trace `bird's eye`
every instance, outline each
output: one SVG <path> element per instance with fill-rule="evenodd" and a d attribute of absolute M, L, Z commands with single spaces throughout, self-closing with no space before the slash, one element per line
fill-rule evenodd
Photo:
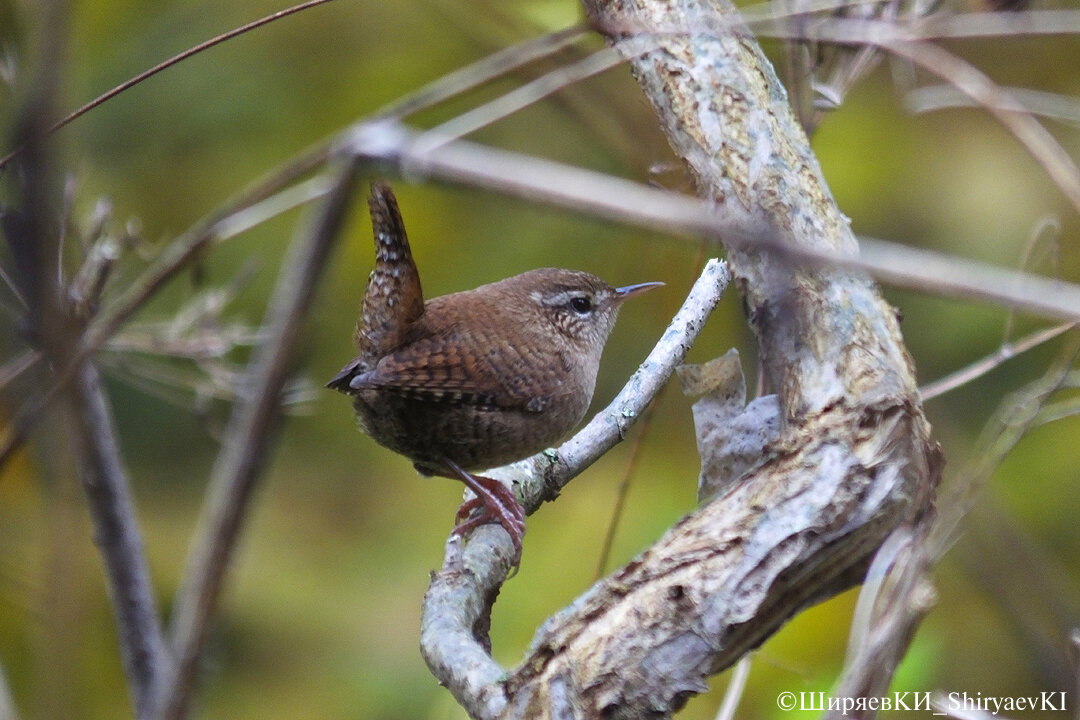
<path fill-rule="evenodd" d="M 587 313 L 592 309 L 592 305 L 591 300 L 587 297 L 579 296 L 571 299 L 569 304 L 572 309 L 579 314 L 583 315 Z"/>

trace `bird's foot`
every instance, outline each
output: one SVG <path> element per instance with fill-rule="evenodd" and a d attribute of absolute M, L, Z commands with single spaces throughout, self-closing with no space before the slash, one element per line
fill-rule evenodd
<path fill-rule="evenodd" d="M 507 531 L 514 546 L 513 568 L 516 570 L 520 565 L 522 550 L 522 540 L 525 533 L 525 512 L 517 498 L 511 490 L 495 479 L 479 476 L 473 476 L 452 462 L 447 462 L 451 469 L 477 497 L 462 503 L 457 513 L 454 534 L 461 536 L 484 524 L 497 523 Z M 474 510 L 480 511 L 474 514 Z"/>

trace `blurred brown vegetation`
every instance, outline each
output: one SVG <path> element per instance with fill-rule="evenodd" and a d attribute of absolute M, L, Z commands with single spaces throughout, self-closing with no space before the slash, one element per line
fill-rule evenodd
<path fill-rule="evenodd" d="M 437 566 L 462 488 L 454 482 L 419 478 L 408 463 L 357 434 L 345 399 L 316 390 L 287 422 L 246 529 L 213 633 L 197 716 L 239 718 L 460 718 L 452 698 L 431 678 L 417 650 L 419 604 L 430 569 Z M 148 249 L 158 249 L 251 180 L 390 100 L 493 50 L 581 19 L 575 3 L 349 2 L 342 0 L 263 28 L 176 66 L 88 114 L 50 140 L 73 184 L 74 219 L 86 226 L 100 198 L 108 198 L 117 228 L 135 219 Z M 940 596 L 893 683 L 898 691 L 954 690 L 1002 696 L 1075 689 L 1077 673 L 1066 634 L 1080 622 L 1080 470 L 1079 419 L 1074 416 L 1031 432 L 994 475 L 971 518 L 969 530 L 933 574 Z M 1080 220 L 1043 171 L 1003 128 L 977 108 L 909 115 L 886 63 L 825 118 L 813 142 L 837 200 L 860 233 L 1016 268 L 1040 218 L 1055 215 L 1061 230 L 1037 240 L 1034 270 L 1080 281 Z M 23 718 L 117 718 L 131 715 L 98 555 L 56 414 L 0 475 L 0 664 Z M 395 186 L 429 297 L 541 266 L 566 266 L 594 272 L 617 284 L 662 279 L 669 287 L 626 309 L 605 354 L 596 399 L 608 400 L 657 338 L 695 276 L 702 249 L 685 240 L 637 231 L 476 191 L 399 182 Z M 591 584 L 619 483 L 628 470 L 633 479 L 608 568 L 629 559 L 693 506 L 698 466 L 689 405 L 672 386 L 661 396 L 632 469 L 626 443 L 605 457 L 561 498 L 530 518 L 521 572 L 502 591 L 492 622 L 496 659 L 513 665 L 541 621 Z M 102 365 L 133 482 L 160 607 L 168 614 L 227 406 L 222 400 L 197 400 L 190 361 L 128 352 L 105 354 Z M 480 141 L 681 189 L 687 188 L 638 90 L 621 66 L 563 92 L 477 134 Z M 61 105 L 69 109 L 174 53 L 281 6 L 262 0 L 164 0 L 155 4 L 74 2 Z M 738 718 L 779 717 L 778 692 L 828 690 L 842 665 L 854 591 L 801 614 L 757 653 Z M 180 304 L 250 268 L 250 278 L 225 314 L 230 321 L 257 324 L 298 213 L 294 212 L 226 242 L 170 286 L 135 322 L 165 322 Z M 885 288 L 904 316 L 903 331 L 924 383 L 993 352 L 1003 340 L 1006 310 Z M 356 307 L 371 263 L 370 235 L 359 194 L 357 210 L 307 324 L 303 368 L 316 389 L 349 358 Z M 1066 36 L 955 42 L 947 45 L 1001 83 L 1055 92 L 1080 103 L 1080 39 Z M 1002 398 L 1043 373 L 1057 346 L 1051 342 L 926 406 L 953 472 L 979 450 L 978 434 Z M 8 127 L 37 32 L 29 2 L 0 8 L 0 121 Z M 737 345 L 752 375 L 755 351 L 733 296 L 720 307 L 689 359 L 698 363 Z M 513 86 L 527 72 L 422 113 L 415 122 L 430 126 Z M 19 353 L 17 303 L 1 288 L 0 363 Z M 683 718 L 713 717 L 726 682 L 720 675 L 711 693 L 692 701 Z M 1080 158 L 1076 119 L 1047 125 L 1074 158 Z M 111 281 L 121 287 L 143 264 L 132 252 Z M 0 399 L 0 418 L 11 418 L 21 399 L 14 384 Z M 1019 317 L 1015 335 L 1044 324 L 1036 318 Z"/>

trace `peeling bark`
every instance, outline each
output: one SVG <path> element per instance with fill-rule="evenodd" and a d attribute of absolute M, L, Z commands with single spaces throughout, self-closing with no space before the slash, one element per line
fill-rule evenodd
<path fill-rule="evenodd" d="M 780 436 L 766 450 L 764 461 L 744 475 L 732 488 L 680 522 L 638 558 L 598 585 L 541 628 L 525 661 L 506 680 L 507 717 L 665 717 L 679 708 L 691 694 L 705 690 L 704 678 L 731 665 L 801 609 L 858 583 L 875 551 L 893 529 L 928 516 L 941 467 L 940 450 L 930 436 L 895 313 L 868 277 L 852 272 L 793 264 L 783 255 L 783 245 L 857 253 L 856 240 L 834 201 L 779 81 L 758 47 L 724 0 L 586 1 L 591 18 L 616 46 L 626 48 L 634 74 L 653 105 L 676 153 L 684 160 L 701 195 L 744 217 L 751 236 L 768 238 L 770 251 L 744 244 L 729 249 L 729 260 L 761 346 L 766 379 L 780 400 Z M 647 49 L 641 53 L 642 28 L 653 28 Z"/>
<path fill-rule="evenodd" d="M 847 220 L 837 207 L 775 73 L 727 0 L 584 0 L 593 23 L 627 59 L 678 156 L 684 161 L 701 197 L 714 201 L 729 230 L 728 258 L 750 322 L 761 346 L 766 382 L 777 401 L 733 416 L 730 432 L 768 431 L 759 462 L 739 462 L 737 476 L 710 485 L 719 493 L 673 527 L 658 542 L 544 624 L 521 665 L 504 677 L 470 633 L 503 575 L 491 572 L 500 555 L 473 550 L 494 538 L 499 529 L 481 528 L 464 548 L 448 544 L 447 564 L 434 578 L 426 605 L 425 628 L 435 628 L 441 617 L 466 649 L 454 663 L 430 633 L 422 642 L 431 667 L 475 718 L 644 718 L 669 716 L 705 687 L 706 680 L 764 641 L 795 613 L 861 581 L 874 554 L 893 530 L 930 519 L 943 459 L 925 417 L 896 316 L 869 277 L 854 271 L 796 261 L 810 250 L 853 256 L 859 251 Z M 454 583 L 463 598 L 456 620 L 437 611 Z"/>

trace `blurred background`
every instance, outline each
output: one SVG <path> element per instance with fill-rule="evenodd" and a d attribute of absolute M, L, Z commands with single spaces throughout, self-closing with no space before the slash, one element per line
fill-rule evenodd
<path fill-rule="evenodd" d="M 363 195 L 358 192 L 352 219 L 306 325 L 301 381 L 244 532 L 213 633 L 195 716 L 209 718 L 460 718 L 464 715 L 428 672 L 418 651 L 419 608 L 430 570 L 437 568 L 462 490 L 454 481 L 420 478 L 407 462 L 357 433 L 347 399 L 320 387 L 352 356 L 351 332 L 373 254 Z M 159 249 L 242 188 L 323 138 L 429 81 L 507 45 L 581 21 L 580 8 L 569 0 L 490 2 L 339 0 L 249 33 L 172 68 L 85 115 L 50 140 L 67 175 L 74 223 L 87 228 L 106 200 L 110 228 L 142 238 L 114 273 L 110 293 L 121 290 Z M 1080 419 L 1074 416 L 1036 429 L 1017 446 L 980 496 L 966 533 L 933 574 L 939 597 L 894 681 L 896 691 L 952 690 L 998 696 L 1076 689 L 1077 671 L 1067 634 L 1080 622 Z M 907 69 L 885 63 L 854 89 L 841 108 L 825 117 L 813 141 L 833 193 L 857 232 L 1017 269 L 1033 235 L 1030 269 L 1080 281 L 1077 214 L 1019 143 L 983 111 L 967 108 L 912 115 L 896 82 Z M 30 445 L 0 472 L 0 663 L 22 718 L 117 718 L 131 715 L 98 553 L 59 415 L 49 417 Z M 102 365 L 134 488 L 160 608 L 168 616 L 228 406 L 207 377 L 236 371 L 245 349 L 200 365 L 147 346 L 176 328 L 175 315 L 218 287 L 236 289 L 220 320 L 225 329 L 258 324 L 300 212 L 291 212 L 226 242 L 173 282 L 124 332 L 129 346 L 103 354 Z M 661 334 L 705 258 L 703 247 L 683 238 L 644 232 L 474 190 L 396 180 L 395 187 L 429 298 L 546 265 L 589 270 L 618 285 L 660 279 L 667 287 L 625 307 L 602 364 L 595 405 L 607 403 Z M 493 618 L 494 655 L 508 667 L 517 663 L 541 621 L 644 548 L 694 506 L 698 464 L 689 404 L 674 384 L 661 395 L 648 422 L 529 520 L 521 572 L 503 588 Z M 689 188 L 627 68 L 618 66 L 477 133 L 477 140 L 680 190 Z M 284 6 L 267 0 L 73 1 L 60 101 L 65 112 L 179 51 Z M 829 690 L 842 665 L 856 590 L 797 616 L 757 652 L 737 718 L 779 718 L 778 692 Z M 903 317 L 903 331 L 924 383 L 996 351 L 1006 334 L 1006 310 L 885 287 Z M 1074 160 L 1080 158 L 1080 39 L 1066 36 L 950 42 L 946 46 L 1001 83 L 1059 94 L 1073 107 L 1071 121 L 1047 123 Z M 1003 398 L 1041 376 L 1058 352 L 1058 339 L 926 405 L 948 461 L 945 483 L 984 449 L 977 438 Z M 0 155 L 8 151 L 13 108 L 31 80 L 40 29 L 30 1 L 0 0 Z M 733 293 L 715 313 L 689 359 L 699 363 L 737 346 L 752 384 L 757 356 Z M 421 128 L 443 121 L 568 60 L 562 55 L 413 117 Z M 1 287 L 0 364 L 22 353 L 15 300 Z M 725 672 L 680 717 L 713 718 L 728 681 Z M 623 479 L 630 483 L 611 554 L 601 569 L 600 550 Z M 0 423 L 7 422 L 33 388 L 15 381 L 0 393 Z M 1014 319 L 1013 338 L 1048 324 L 1022 315 Z M 602 46 L 592 37 L 578 44 L 577 53 Z M 1036 233 L 1051 216 L 1059 230 Z M 764 43 L 779 63 L 779 43 Z"/>

